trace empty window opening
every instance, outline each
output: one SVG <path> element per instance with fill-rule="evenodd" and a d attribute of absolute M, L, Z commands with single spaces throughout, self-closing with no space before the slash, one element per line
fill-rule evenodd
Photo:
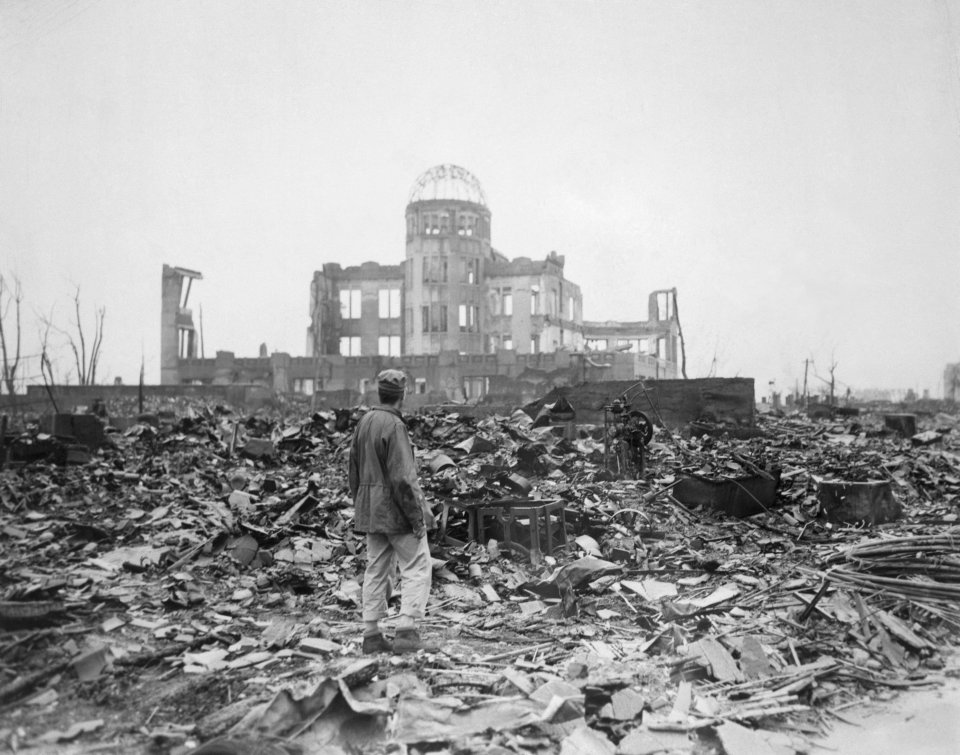
<path fill-rule="evenodd" d="M 181 328 L 179 331 L 179 358 L 185 359 L 195 358 L 197 356 L 196 341 L 196 332 L 188 328 Z"/>
<path fill-rule="evenodd" d="M 473 236 L 477 223 L 477 217 L 469 213 L 458 213 L 458 235 L 463 236 Z"/>
<path fill-rule="evenodd" d="M 459 327 L 461 332 L 476 332 L 478 323 L 478 307 L 475 305 L 461 304 L 459 307 Z"/>
<path fill-rule="evenodd" d="M 422 306 L 422 320 L 423 332 L 446 332 L 448 328 L 447 311 L 447 305 L 441 304 L 434 304 Z"/>
<path fill-rule="evenodd" d="M 463 381 L 463 386 L 465 398 L 469 400 L 482 398 L 489 391 L 489 378 L 485 377 L 466 377 Z"/>
<path fill-rule="evenodd" d="M 448 262 L 446 258 L 436 257 L 425 257 L 423 260 L 423 282 L 442 283 L 448 282 Z"/>
<path fill-rule="evenodd" d="M 361 340 L 359 336 L 353 336 L 349 337 L 341 337 L 339 340 L 339 347 L 340 355 L 345 356 L 360 356 L 361 350 Z"/>
<path fill-rule="evenodd" d="M 379 317 L 382 319 L 394 319 L 400 317 L 400 288 L 392 288 L 390 289 L 379 289 Z"/>
<path fill-rule="evenodd" d="M 441 231 L 441 226 L 440 217 L 435 213 L 429 213 L 424 216 L 424 235 L 439 235 Z"/>
<path fill-rule="evenodd" d="M 378 354 L 382 356 L 401 356 L 400 336 L 379 336 L 378 341 Z"/>
<path fill-rule="evenodd" d="M 341 318 L 345 319 L 359 319 L 361 316 L 361 290 L 358 288 L 341 289 L 339 293 Z"/>
<path fill-rule="evenodd" d="M 294 393 L 308 396 L 312 396 L 314 392 L 314 380 L 311 378 L 295 378 L 293 382 L 293 389 Z"/>
<path fill-rule="evenodd" d="M 659 292 L 656 294 L 657 314 L 657 319 L 662 321 L 672 319 L 673 315 L 673 305 L 672 292 Z"/>
<path fill-rule="evenodd" d="M 465 262 L 463 281 L 469 285 L 476 285 L 479 280 L 479 259 L 468 259 L 463 262 Z"/>

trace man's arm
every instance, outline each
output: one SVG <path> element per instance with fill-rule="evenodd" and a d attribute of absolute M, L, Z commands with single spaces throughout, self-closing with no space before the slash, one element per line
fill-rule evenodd
<path fill-rule="evenodd" d="M 357 450 L 357 438 L 355 432 L 349 452 L 348 469 L 348 481 L 350 494 L 351 498 L 355 500 L 357 491 L 359 487 L 359 466 Z"/>
<path fill-rule="evenodd" d="M 415 534 L 425 531 L 423 512 L 417 493 L 419 489 L 416 466 L 410 441 L 403 426 L 398 423 L 393 432 L 386 439 L 386 457 L 384 466 L 389 478 L 389 484 L 394 500 L 400 508 Z"/>

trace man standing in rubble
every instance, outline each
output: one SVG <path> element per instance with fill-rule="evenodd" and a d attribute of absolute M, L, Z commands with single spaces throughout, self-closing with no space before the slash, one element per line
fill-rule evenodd
<path fill-rule="evenodd" d="M 355 530 L 366 534 L 367 561 L 362 592 L 362 613 L 365 626 L 362 649 L 365 654 L 384 652 L 415 652 L 423 647 L 417 624 L 424 616 L 431 585 L 432 567 L 426 532 L 436 525 L 419 485 L 412 445 L 400 411 L 405 393 L 406 377 L 401 371 L 389 369 L 378 374 L 377 383 L 380 404 L 363 416 L 355 429 L 349 460 L 349 488 L 355 504 Z M 401 608 L 393 645 L 384 638 L 378 622 L 386 615 L 387 601 L 398 564 L 400 569 Z"/>

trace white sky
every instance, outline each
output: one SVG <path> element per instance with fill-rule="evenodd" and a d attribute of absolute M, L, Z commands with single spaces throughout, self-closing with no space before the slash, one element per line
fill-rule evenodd
<path fill-rule="evenodd" d="M 163 262 L 202 271 L 190 303 L 202 306 L 206 356 L 221 348 L 254 357 L 262 341 L 272 350 L 304 354 L 309 278 L 325 261 L 398 263 L 404 255 L 404 206 L 418 174 L 443 161 L 462 165 L 480 178 L 493 214 L 493 246 L 511 257 L 565 253 L 568 277 L 582 286 L 586 319 L 645 319 L 649 290 L 677 286 L 690 377 L 717 375 L 756 377 L 759 396 L 771 380 L 790 391 L 810 356 L 824 377 L 832 359 L 840 385 L 941 390 L 944 363 L 960 360 L 960 0 L 803 0 L 412 2 L 316 2 L 0 0 L 0 273 L 19 276 L 24 287 L 27 353 L 35 353 L 36 314 L 49 313 L 66 326 L 76 284 L 90 318 L 95 304 L 108 309 L 100 378 L 136 382 L 143 351 L 149 383 L 159 380 L 160 279 Z M 59 371 L 69 370 L 67 352 L 60 352 Z"/>

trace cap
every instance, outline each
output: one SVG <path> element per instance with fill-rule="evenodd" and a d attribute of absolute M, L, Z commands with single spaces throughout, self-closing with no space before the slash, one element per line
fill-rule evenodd
<path fill-rule="evenodd" d="M 406 387 L 406 377 L 402 371 L 393 369 L 388 369 L 380 372 L 377 377 L 377 383 L 378 391 L 382 396 L 391 397 L 398 397 L 404 395 Z"/>

